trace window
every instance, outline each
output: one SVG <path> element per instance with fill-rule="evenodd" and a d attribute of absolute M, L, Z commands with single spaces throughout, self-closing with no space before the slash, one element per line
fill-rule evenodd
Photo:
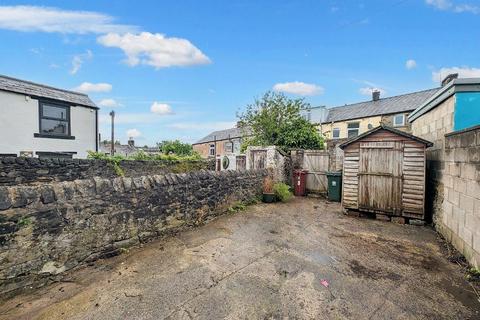
<path fill-rule="evenodd" d="M 65 138 L 63 137 L 71 138 L 70 133 L 70 107 L 65 105 L 55 104 L 48 102 L 40 102 L 39 107 L 39 134 L 34 136 L 41 137 L 52 137 Z"/>
<path fill-rule="evenodd" d="M 211 156 L 215 156 L 215 144 L 210 144 L 209 149 L 209 155 Z"/>
<path fill-rule="evenodd" d="M 347 128 L 348 134 L 348 138 L 352 138 L 358 136 L 359 134 L 359 122 L 351 122 L 353 123 L 348 123 Z"/>
<path fill-rule="evenodd" d="M 405 115 L 403 114 L 396 114 L 398 115 L 394 115 L 393 120 L 393 125 L 396 126 L 404 126 L 405 124 Z"/>
<path fill-rule="evenodd" d="M 332 138 L 335 139 L 341 138 L 340 137 L 340 129 L 338 128 L 333 128 L 332 134 Z"/>
<path fill-rule="evenodd" d="M 224 145 L 224 152 L 227 153 L 233 153 L 233 143 L 231 142 L 225 142 Z"/>

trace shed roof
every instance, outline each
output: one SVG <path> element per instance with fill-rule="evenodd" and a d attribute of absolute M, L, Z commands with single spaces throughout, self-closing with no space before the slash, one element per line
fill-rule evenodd
<path fill-rule="evenodd" d="M 233 128 L 222 130 L 215 131 L 194 143 L 192 144 L 199 144 L 216 141 L 221 140 L 225 140 L 229 139 L 240 138 L 251 133 L 249 129 L 245 129 L 234 127 L 236 128 Z"/>
<path fill-rule="evenodd" d="M 437 92 L 440 88 L 435 88 L 426 90 L 400 95 L 380 99 L 376 101 L 368 101 L 342 106 L 335 107 L 328 109 L 328 115 L 325 123 L 349 120 L 380 115 L 411 111 L 416 109 Z"/>
<path fill-rule="evenodd" d="M 77 92 L 56 88 L 45 85 L 1 75 L 0 76 L 0 90 L 24 94 L 30 96 L 47 98 L 70 103 L 77 105 L 98 109 L 94 102 L 85 94 Z"/>
<path fill-rule="evenodd" d="M 433 145 L 433 143 L 413 135 L 397 129 L 388 126 L 382 125 L 377 127 L 358 136 L 348 140 L 338 146 L 342 149 L 343 149 L 347 146 L 368 136 L 380 130 L 385 130 L 405 137 L 410 139 L 424 144 L 428 147 L 434 146 Z"/>

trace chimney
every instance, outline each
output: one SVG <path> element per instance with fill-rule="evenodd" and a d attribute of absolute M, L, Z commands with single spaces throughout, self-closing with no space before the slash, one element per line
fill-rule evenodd
<path fill-rule="evenodd" d="M 129 138 L 128 143 L 129 146 L 134 147 L 135 145 L 133 138 Z"/>
<path fill-rule="evenodd" d="M 372 92 L 372 100 L 374 101 L 378 101 L 380 98 L 380 91 L 376 89 L 375 88 Z"/>
<path fill-rule="evenodd" d="M 459 74 L 458 73 L 448 74 L 442 81 L 441 84 L 442 87 L 449 83 L 451 81 L 458 78 Z"/>

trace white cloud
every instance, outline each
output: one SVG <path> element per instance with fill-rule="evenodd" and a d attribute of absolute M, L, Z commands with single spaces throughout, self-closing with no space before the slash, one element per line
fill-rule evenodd
<path fill-rule="evenodd" d="M 449 9 L 452 5 L 451 1 L 447 0 L 426 0 L 425 2 L 429 5 L 441 10 L 445 10 Z"/>
<path fill-rule="evenodd" d="M 160 103 L 156 101 L 151 105 L 150 111 L 151 109 L 151 112 L 160 115 L 169 115 L 173 114 L 173 112 L 171 106 L 165 103 Z"/>
<path fill-rule="evenodd" d="M 137 138 L 141 136 L 143 134 L 140 131 L 134 128 L 132 129 L 130 129 L 126 131 L 126 134 L 128 138 Z"/>
<path fill-rule="evenodd" d="M 127 33 L 122 35 L 118 33 L 109 33 L 98 38 L 97 41 L 104 46 L 120 48 L 127 55 L 126 63 L 131 66 L 135 66 L 139 64 L 149 65 L 157 68 L 162 68 L 176 66 L 185 66 L 211 63 L 210 59 L 189 41 L 181 38 L 167 37 L 165 35 L 157 33 L 142 32 L 138 34 Z"/>
<path fill-rule="evenodd" d="M 109 92 L 111 91 L 112 87 L 112 85 L 107 83 L 96 83 L 96 84 L 88 82 L 84 82 L 76 88 L 72 89 L 79 92 L 88 93 Z"/>
<path fill-rule="evenodd" d="M 377 90 L 380 91 L 380 95 L 381 97 L 387 94 L 387 92 L 383 89 L 379 88 L 365 87 L 364 87 L 359 89 L 359 93 L 363 95 L 370 96 L 371 98 L 373 90 Z"/>
<path fill-rule="evenodd" d="M 218 122 L 185 122 L 173 123 L 167 126 L 173 129 L 184 130 L 209 130 L 213 131 L 218 130 L 222 130 L 232 128 L 236 126 L 236 122 L 234 121 L 222 121 Z"/>
<path fill-rule="evenodd" d="M 19 6 L 0 6 L 0 29 L 4 29 L 27 32 L 54 32 L 66 34 L 71 33 L 81 34 L 92 33 L 100 33 L 117 32 L 121 33 L 138 30 L 133 26 L 114 24 L 114 18 L 108 15 L 96 12 L 84 11 L 63 10 L 58 8 L 38 6 Z"/>
<path fill-rule="evenodd" d="M 119 107 L 120 105 L 116 100 L 109 98 L 105 99 L 103 99 L 98 102 L 97 104 L 102 107 L 106 107 L 111 108 Z"/>
<path fill-rule="evenodd" d="M 82 54 L 75 55 L 72 60 L 72 67 L 70 71 L 71 74 L 73 75 L 77 73 L 80 69 L 85 60 L 88 60 L 92 58 L 93 56 L 91 50 L 86 50 L 86 52 Z"/>
<path fill-rule="evenodd" d="M 304 96 L 310 96 L 322 94 L 324 93 L 324 88 L 320 86 L 313 84 L 304 83 L 304 82 L 295 81 L 295 82 L 278 83 L 273 86 L 274 91 L 282 92 L 299 95 Z"/>
<path fill-rule="evenodd" d="M 466 4 L 462 4 L 455 6 L 455 7 L 454 11 L 458 13 L 468 12 L 471 13 L 476 14 L 480 14 L 480 7 L 478 6 Z"/>
<path fill-rule="evenodd" d="M 480 6 L 463 3 L 464 4 L 454 4 L 452 1 L 448 0 L 425 0 L 426 4 L 434 7 L 439 10 L 447 11 L 452 11 L 458 13 L 462 13 L 466 12 L 474 14 L 480 14 Z"/>
<path fill-rule="evenodd" d="M 417 67 L 417 64 L 415 60 L 411 59 L 407 60 L 405 65 L 408 70 L 409 70 L 413 69 Z"/>
<path fill-rule="evenodd" d="M 479 78 L 480 76 L 480 68 L 471 68 L 467 66 L 463 66 L 465 67 L 444 67 L 438 70 L 432 72 L 432 80 L 435 82 L 440 82 L 448 75 L 453 73 L 457 73 L 459 74 L 459 78 Z"/>

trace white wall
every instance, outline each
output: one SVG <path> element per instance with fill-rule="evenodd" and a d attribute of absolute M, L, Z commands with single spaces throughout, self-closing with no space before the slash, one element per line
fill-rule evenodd
<path fill-rule="evenodd" d="M 95 110 L 90 108 L 75 106 L 71 106 L 71 133 L 75 140 L 44 138 L 34 137 L 34 133 L 39 133 L 39 114 L 38 100 L 33 99 L 21 94 L 0 91 L 0 153 L 14 153 L 19 155 L 20 151 L 47 152 L 78 152 L 73 156 L 76 158 L 86 158 L 88 150 L 95 151 L 96 141 L 96 125 Z"/>

